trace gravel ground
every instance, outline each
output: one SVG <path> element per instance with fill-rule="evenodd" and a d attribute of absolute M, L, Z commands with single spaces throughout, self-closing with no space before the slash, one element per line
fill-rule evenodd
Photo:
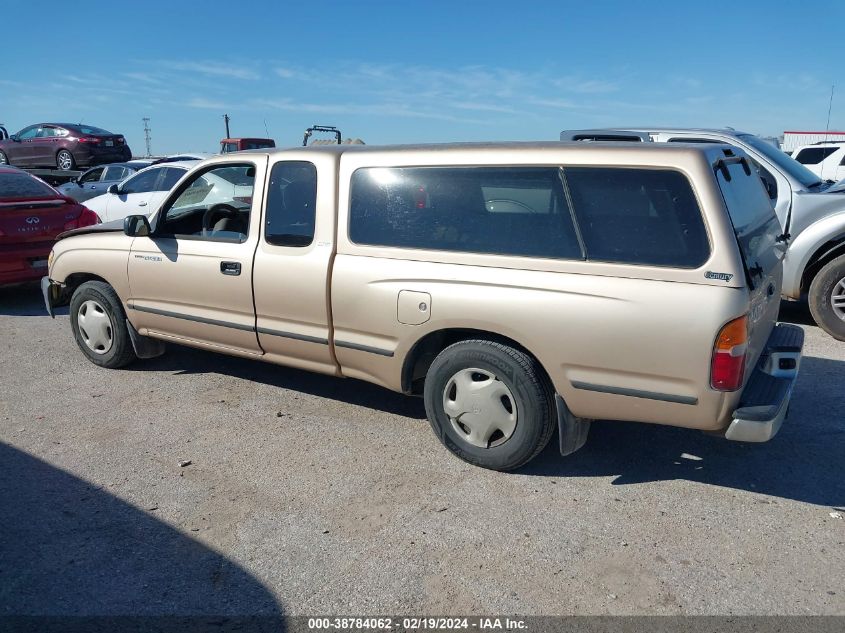
<path fill-rule="evenodd" d="M 814 327 L 803 307 L 784 305 L 781 318 L 804 326 L 808 338 L 789 420 L 772 443 L 746 446 L 679 429 L 607 422 L 594 424 L 587 447 L 567 459 L 556 454 L 554 443 L 534 462 L 515 475 L 489 472 L 463 464 L 440 446 L 425 420 L 422 403 L 358 381 L 337 379 L 173 346 L 163 357 L 117 371 L 100 369 L 84 359 L 72 339 L 67 316 L 46 317 L 37 288 L 0 289 L 0 614 L 460 614 L 845 614 L 845 425 L 845 347 Z"/>

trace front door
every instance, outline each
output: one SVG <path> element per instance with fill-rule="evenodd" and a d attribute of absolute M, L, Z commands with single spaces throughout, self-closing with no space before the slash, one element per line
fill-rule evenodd
<path fill-rule="evenodd" d="M 35 166 L 34 157 L 35 153 L 34 140 L 38 132 L 38 126 L 31 126 L 20 131 L 17 136 L 17 142 L 10 146 L 8 154 L 10 163 L 16 166 L 27 167 Z"/>
<path fill-rule="evenodd" d="M 137 237 L 133 243 L 128 266 L 130 289 L 128 317 L 139 331 L 182 342 L 247 354 L 262 354 L 256 335 L 252 287 L 252 267 L 260 229 L 260 208 L 267 157 L 243 158 L 236 161 L 213 164 L 193 174 L 168 197 L 154 221 L 153 234 L 149 237 Z"/>
<path fill-rule="evenodd" d="M 150 214 L 154 209 L 150 204 L 157 193 L 157 184 L 164 173 L 165 167 L 155 167 L 143 170 L 122 184 L 117 194 L 108 194 L 108 198 L 104 200 L 106 207 L 101 217 L 104 222 L 121 219 L 134 214 Z M 100 212 L 99 208 L 93 210 Z"/>

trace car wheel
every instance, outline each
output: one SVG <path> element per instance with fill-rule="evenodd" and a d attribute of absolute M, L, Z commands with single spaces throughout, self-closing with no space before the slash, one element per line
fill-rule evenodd
<path fill-rule="evenodd" d="M 73 294 L 70 305 L 71 327 L 77 343 L 82 351 L 93 363 L 103 367 L 112 368 L 123 367 L 137 358 L 135 354 L 126 324 L 126 316 L 119 298 L 112 287 L 101 281 L 90 281 L 80 285 Z"/>
<path fill-rule="evenodd" d="M 502 471 L 514 470 L 531 460 L 548 444 L 555 427 L 553 389 L 538 362 L 526 353 L 506 345 L 484 340 L 469 340 L 456 343 L 442 351 L 434 360 L 426 375 L 424 397 L 427 416 L 435 433 L 448 450 L 467 462 L 486 468 Z"/>
<path fill-rule="evenodd" d="M 60 150 L 56 156 L 56 162 L 58 169 L 65 171 L 72 170 L 76 167 L 75 161 L 72 154 L 67 150 Z"/>
<path fill-rule="evenodd" d="M 810 286 L 808 298 L 810 310 L 815 321 L 822 329 L 836 339 L 845 342 L 845 254 L 828 263 L 818 271 Z"/>
<path fill-rule="evenodd" d="M 0 165 L 8 165 L 9 163 L 8 157 L 5 152 L 1 151 L 0 152 Z"/>

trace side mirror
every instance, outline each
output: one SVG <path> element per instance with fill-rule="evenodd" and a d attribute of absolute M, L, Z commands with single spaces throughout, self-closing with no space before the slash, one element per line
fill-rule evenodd
<path fill-rule="evenodd" d="M 151 229 L 149 222 L 146 216 L 142 215 L 129 215 L 124 220 L 124 226 L 123 228 L 125 235 L 132 237 L 140 237 L 149 236 Z"/>
<path fill-rule="evenodd" d="M 116 195 L 120 193 L 119 186 L 118 184 L 111 184 L 107 189 L 107 193 Z"/>

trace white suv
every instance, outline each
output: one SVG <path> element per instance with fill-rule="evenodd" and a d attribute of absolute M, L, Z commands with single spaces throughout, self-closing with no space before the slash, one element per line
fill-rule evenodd
<path fill-rule="evenodd" d="M 823 142 L 799 147 L 793 152 L 792 157 L 822 179 L 837 181 L 845 178 L 845 142 Z"/>

